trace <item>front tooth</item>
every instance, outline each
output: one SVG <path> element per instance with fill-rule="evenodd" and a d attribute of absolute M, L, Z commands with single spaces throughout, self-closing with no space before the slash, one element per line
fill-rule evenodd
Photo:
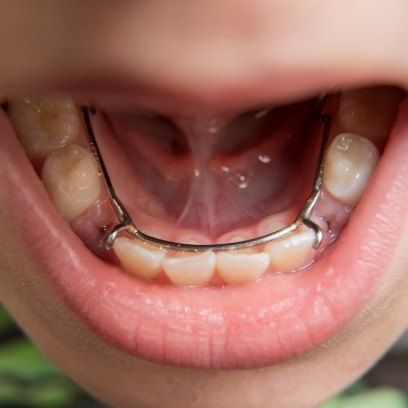
<path fill-rule="evenodd" d="M 345 204 L 352 206 L 356 205 L 362 196 L 374 169 L 379 159 L 379 154 L 375 145 L 369 140 L 356 134 L 348 133 L 338 134 L 327 150 L 324 168 L 324 183 L 326 188 L 330 194 Z"/>
<path fill-rule="evenodd" d="M 215 270 L 216 256 L 212 251 L 209 251 L 196 255 L 180 257 L 168 257 L 164 259 L 162 265 L 164 271 L 172 283 L 177 286 L 203 286 L 208 284 L 214 275 Z"/>
<path fill-rule="evenodd" d="M 8 114 L 15 131 L 28 156 L 32 159 L 44 159 L 52 152 L 74 142 L 77 138 L 81 129 L 81 124 L 78 112 L 73 102 L 69 99 L 36 99 L 26 99 L 10 101 L 8 107 Z"/>
<path fill-rule="evenodd" d="M 145 279 L 151 279 L 157 276 L 161 271 L 161 264 L 165 255 L 163 251 L 138 242 L 138 241 L 124 237 L 119 237 L 114 240 L 113 248 L 123 268 L 129 272 L 136 274 L 136 275 Z"/>
<path fill-rule="evenodd" d="M 264 274 L 268 267 L 270 262 L 268 253 L 237 253 L 221 252 L 217 254 L 217 270 L 219 275 L 226 283 L 233 284 L 241 284 L 256 281 Z"/>
<path fill-rule="evenodd" d="M 100 180 L 96 163 L 91 153 L 87 150 L 77 145 L 72 144 L 54 152 L 47 157 L 42 170 L 42 180 L 51 200 L 63 219 L 70 221 L 76 218 L 91 206 L 98 198 L 100 191 Z"/>
<path fill-rule="evenodd" d="M 313 252 L 313 246 L 315 235 L 311 229 L 306 228 L 303 230 L 292 234 L 287 237 L 274 241 L 272 241 L 265 245 L 264 250 L 270 255 L 270 262 L 272 269 L 278 272 L 290 272 L 300 268 L 301 267 L 306 265 L 311 259 Z"/>
<path fill-rule="evenodd" d="M 255 237 L 256 235 L 254 232 L 248 229 L 237 229 L 224 234 L 221 236 L 217 238 L 216 243 L 221 244 L 230 243 L 234 243 L 251 239 Z"/>
<path fill-rule="evenodd" d="M 178 232 L 172 237 L 175 242 L 186 244 L 202 245 L 209 244 L 210 240 L 206 237 L 205 236 L 195 232 L 195 231 L 186 230 L 184 231 L 180 231 Z"/>
<path fill-rule="evenodd" d="M 372 87 L 360 89 L 349 90 L 342 93 L 340 100 L 337 118 L 338 123 L 341 129 L 346 132 L 355 133 L 368 138 L 379 145 L 381 145 L 386 141 L 397 111 L 398 106 L 402 99 L 403 92 L 399 89 L 395 87 Z"/>

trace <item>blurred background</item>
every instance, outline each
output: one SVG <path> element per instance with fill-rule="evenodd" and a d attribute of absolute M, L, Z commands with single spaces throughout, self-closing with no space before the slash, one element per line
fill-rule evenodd
<path fill-rule="evenodd" d="M 68 378 L 59 371 L 24 335 L 14 323 L 5 310 L 0 306 L 0 407 L 14 407 L 63 408 L 67 407 L 84 408 L 95 408 L 105 406 L 87 395 Z M 340 395 L 322 404 L 319 408 L 408 408 L 408 332 L 400 341 L 364 378 L 354 384 Z"/>

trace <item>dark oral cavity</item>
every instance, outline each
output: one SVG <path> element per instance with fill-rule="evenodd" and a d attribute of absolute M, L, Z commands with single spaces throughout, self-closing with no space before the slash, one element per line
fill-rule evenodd
<path fill-rule="evenodd" d="M 226 115 L 201 115 L 168 119 L 131 114 L 109 114 L 108 118 L 112 131 L 112 143 L 122 147 L 122 165 L 149 193 L 161 205 L 166 219 L 181 228 L 196 230 L 213 239 L 231 230 L 252 225 L 266 216 L 284 211 L 298 200 L 305 182 L 298 174 L 310 141 L 311 117 L 315 106 L 314 100 L 285 107 L 261 110 L 236 116 Z M 137 212 L 137 206 L 129 202 L 128 206 Z"/>

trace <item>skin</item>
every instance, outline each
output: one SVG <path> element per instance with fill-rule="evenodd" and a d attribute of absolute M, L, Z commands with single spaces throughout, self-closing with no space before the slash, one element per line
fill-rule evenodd
<path fill-rule="evenodd" d="M 181 1 L 123 2 L 71 1 L 64 4 L 46 0 L 39 2 L 14 1 L 0 6 L 0 51 L 3 57 L 0 69 L 0 91 L 4 96 L 28 91 L 33 88 L 51 91 L 68 91 L 80 98 L 90 97 L 107 107 L 130 102 L 166 113 L 196 109 L 239 109 L 273 100 L 282 101 L 333 87 L 374 82 L 387 82 L 406 86 L 408 73 L 407 26 L 404 19 L 408 11 L 408 3 L 404 0 L 320 1 L 316 0 L 264 1 Z M 62 302 L 37 270 L 7 213 L 0 203 L 0 299 L 32 338 L 60 367 L 89 392 L 115 406 L 208 406 L 311 407 L 345 387 L 370 367 L 408 326 L 408 299 L 404 295 L 408 287 L 408 223 L 404 228 L 402 239 L 367 312 L 358 319 L 350 330 L 315 352 L 280 365 L 253 370 L 229 371 L 190 370 L 157 365 L 122 354 L 97 338 Z"/>

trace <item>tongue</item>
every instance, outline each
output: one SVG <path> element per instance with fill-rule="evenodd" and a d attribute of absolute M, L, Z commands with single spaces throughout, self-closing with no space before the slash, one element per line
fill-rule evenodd
<path fill-rule="evenodd" d="M 286 210 L 294 201 L 303 180 L 297 174 L 307 139 L 303 137 L 306 133 L 311 107 L 311 103 L 302 103 L 283 108 L 253 112 L 234 119 L 232 115 L 201 115 L 170 119 L 172 124 L 158 127 L 155 119 L 147 124 L 145 118 L 111 118 L 116 136 L 126 148 L 127 159 L 146 188 L 152 192 L 163 205 L 173 223 L 179 227 L 196 229 L 206 233 L 210 237 L 216 237 L 232 229 L 248 226 L 268 215 Z"/>

